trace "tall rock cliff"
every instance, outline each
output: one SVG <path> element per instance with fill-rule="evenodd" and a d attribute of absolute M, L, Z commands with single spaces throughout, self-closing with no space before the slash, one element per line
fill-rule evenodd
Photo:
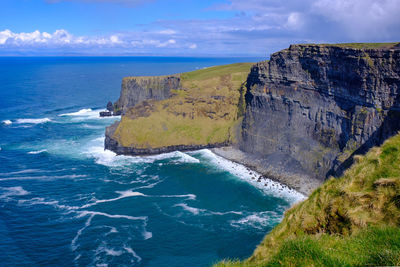
<path fill-rule="evenodd" d="M 247 79 L 246 110 L 242 126 L 241 140 L 238 145 L 241 150 L 256 156 L 272 169 L 283 170 L 289 174 L 301 175 L 324 180 L 327 176 L 340 174 L 351 162 L 353 154 L 366 151 L 370 147 L 381 143 L 400 129 L 400 47 L 394 45 L 382 48 L 347 47 L 343 45 L 293 45 L 288 48 L 272 55 L 270 61 L 261 62 L 253 66 Z"/>
<path fill-rule="evenodd" d="M 154 76 L 152 77 L 127 77 L 123 79 L 121 87 L 121 92 L 120 97 L 115 104 L 117 110 L 122 110 L 124 114 L 128 109 L 145 100 L 161 100 L 166 99 L 170 97 L 171 89 L 180 89 L 180 78 L 177 76 Z"/>

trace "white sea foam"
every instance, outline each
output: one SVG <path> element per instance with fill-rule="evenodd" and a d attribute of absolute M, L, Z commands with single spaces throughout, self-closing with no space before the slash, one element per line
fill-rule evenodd
<path fill-rule="evenodd" d="M 208 149 L 204 149 L 192 153 L 200 153 L 204 157 L 208 159 L 213 165 L 218 167 L 221 169 L 229 172 L 235 176 L 250 183 L 251 184 L 260 189 L 267 194 L 271 194 L 275 196 L 284 198 L 292 203 L 294 203 L 305 199 L 305 196 L 298 192 L 284 185 L 267 178 L 260 181 L 262 182 L 258 182 L 258 178 L 262 175 L 254 171 L 250 170 L 246 167 L 240 164 L 230 161 L 215 154 Z"/>
<path fill-rule="evenodd" d="M 10 120 L 4 120 L 3 119 L 2 124 L 9 125 L 13 124 L 12 123 L 12 121 Z"/>
<path fill-rule="evenodd" d="M 190 206 L 185 203 L 178 203 L 180 204 L 175 204 L 174 207 L 181 207 L 182 209 L 191 213 L 194 215 L 198 215 L 200 214 L 206 216 L 216 215 L 221 216 L 230 214 L 241 215 L 243 214 L 243 212 L 233 211 L 219 212 L 215 211 L 211 211 Z"/>
<path fill-rule="evenodd" d="M 195 215 L 197 215 L 201 212 L 204 212 L 205 210 L 193 207 L 188 206 L 186 203 L 180 203 L 173 206 L 176 207 L 180 207 L 189 212 Z"/>
<path fill-rule="evenodd" d="M 30 194 L 29 192 L 25 190 L 20 186 L 15 186 L 17 187 L 0 187 L 0 192 L 2 192 L 1 196 L 0 194 L 0 199 L 8 198 L 11 196 L 22 196 Z"/>
<path fill-rule="evenodd" d="M 18 119 L 17 118 L 16 123 L 21 124 L 40 124 L 44 123 L 49 122 L 52 120 L 48 118 L 29 119 L 27 118 L 28 119 L 23 118 L 25 119 Z"/>
<path fill-rule="evenodd" d="M 95 158 L 95 163 L 111 167 L 120 167 L 127 166 L 132 164 L 149 163 L 153 163 L 156 161 L 167 159 L 171 159 L 172 162 L 181 163 L 199 163 L 199 160 L 185 153 L 178 151 L 170 152 L 157 155 L 145 156 L 129 156 L 119 155 L 109 150 L 104 150 L 104 143 L 105 137 L 103 136 L 91 140 L 83 153 L 90 157 Z"/>
<path fill-rule="evenodd" d="M 104 252 L 108 255 L 111 256 L 121 256 L 124 252 L 120 250 L 115 250 L 111 248 L 111 249 L 108 248 L 104 248 Z"/>
<path fill-rule="evenodd" d="M 106 226 L 110 228 L 110 231 L 104 235 L 106 235 L 106 236 L 113 233 L 119 233 L 117 229 L 115 227 L 111 226 Z"/>
<path fill-rule="evenodd" d="M 120 167 L 128 165 L 135 163 L 150 163 L 154 161 L 143 157 L 133 157 L 129 156 L 119 155 L 109 150 L 104 150 L 104 144 L 105 136 L 99 137 L 94 139 L 90 141 L 83 154 L 88 155 L 87 156 L 95 158 L 95 163 L 103 165 L 110 167 Z"/>
<path fill-rule="evenodd" d="M 96 200 L 92 203 L 81 206 L 84 208 L 90 207 L 96 205 L 100 203 L 111 202 L 119 200 L 125 198 L 139 196 L 145 196 L 145 195 L 139 192 L 134 192 L 131 190 L 127 190 L 125 191 L 117 191 L 116 194 L 117 192 L 120 196 L 115 198 L 109 199 Z"/>
<path fill-rule="evenodd" d="M 266 211 L 264 212 L 255 212 L 242 218 L 238 220 L 234 220 L 230 221 L 230 225 L 237 228 L 248 227 L 260 229 L 265 229 L 265 227 L 274 225 L 275 224 L 281 221 L 282 217 L 282 216 L 275 212 L 271 211 Z"/>
<path fill-rule="evenodd" d="M 47 151 L 46 149 L 42 149 L 44 150 L 32 151 L 28 152 L 28 154 L 39 154 L 44 152 L 48 152 Z"/>
<path fill-rule="evenodd" d="M 147 231 L 144 229 L 142 233 L 144 240 L 146 240 L 152 238 L 152 232 Z"/>
<path fill-rule="evenodd" d="M 59 116 L 86 116 L 84 115 L 88 116 L 93 114 L 93 110 L 89 108 L 87 109 L 82 109 L 76 112 L 66 113 L 58 115 Z"/>
<path fill-rule="evenodd" d="M 30 173 L 52 173 L 70 170 L 73 170 L 71 169 L 66 169 L 54 170 L 50 170 L 32 169 L 24 169 L 26 170 L 16 171 L 14 172 L 0 173 L 0 176 L 7 176 L 19 174 Z"/>
<path fill-rule="evenodd" d="M 78 248 L 78 245 L 76 243 L 84 230 L 89 227 L 94 216 L 94 214 L 93 214 L 89 216 L 89 217 L 85 223 L 85 225 L 80 229 L 79 229 L 77 233 L 71 242 L 71 246 L 73 252 L 74 251 Z"/>
<path fill-rule="evenodd" d="M 88 176 L 86 175 L 82 175 L 72 174 L 74 175 L 70 175 L 52 176 L 31 176 L 17 177 L 1 178 L 0 181 L 5 181 L 18 180 L 22 181 L 25 180 L 40 180 L 44 181 L 60 179 L 70 179 L 83 178 Z"/>
<path fill-rule="evenodd" d="M 172 152 L 164 153 L 156 155 L 150 156 L 148 156 L 142 157 L 152 161 L 150 162 L 152 162 L 160 160 L 168 159 L 172 159 L 175 161 L 173 162 L 186 163 L 197 163 L 201 162 L 197 159 L 185 153 L 178 151 L 174 151 Z"/>
<path fill-rule="evenodd" d="M 142 259 L 140 256 L 138 256 L 132 248 L 125 245 L 124 244 L 124 249 L 135 258 L 136 258 L 139 263 Z"/>
<path fill-rule="evenodd" d="M 69 113 L 60 114 L 57 116 L 64 117 L 72 117 L 71 121 L 77 121 L 77 122 L 86 120 L 99 119 L 111 119 L 115 120 L 115 119 L 120 117 L 121 116 L 102 117 L 101 118 L 99 114 L 102 110 L 103 112 L 103 109 L 100 109 L 94 110 L 90 108 L 86 108 L 88 109 L 82 109 L 78 111 Z"/>
<path fill-rule="evenodd" d="M 194 200 L 196 199 L 196 195 L 192 194 L 185 194 L 183 195 L 148 195 L 148 197 L 153 197 L 170 198 L 187 198 L 189 200 Z"/>
<path fill-rule="evenodd" d="M 106 217 L 110 218 L 114 218 L 132 220 L 142 220 L 146 221 L 147 220 L 147 216 L 139 216 L 137 217 L 126 215 L 110 214 L 102 212 L 94 211 L 88 211 L 84 210 L 79 212 L 78 217 L 83 217 L 89 215 L 97 215 Z"/>

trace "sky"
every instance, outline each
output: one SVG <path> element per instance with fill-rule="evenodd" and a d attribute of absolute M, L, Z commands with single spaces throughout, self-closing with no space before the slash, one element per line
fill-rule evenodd
<path fill-rule="evenodd" d="M 143 55 L 166 56 L 197 56 L 238 57 L 244 56 L 267 57 L 272 53 L 296 43 L 380 42 L 391 42 L 400 41 L 400 0 L 0 0 L 0 55 L 116 55 L 125 56 Z"/>

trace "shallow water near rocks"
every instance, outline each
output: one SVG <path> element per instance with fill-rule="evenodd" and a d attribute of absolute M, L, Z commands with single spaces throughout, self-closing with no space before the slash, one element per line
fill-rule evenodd
<path fill-rule="evenodd" d="M 104 128 L 119 118 L 99 118 L 98 113 L 109 99 L 115 101 L 118 97 L 122 77 L 130 75 L 157 75 L 182 72 L 214 65 L 241 61 L 236 59 L 159 58 L 0 58 L 0 250 L 1 265 L 106 266 L 188 266 L 206 266 L 225 258 L 247 258 L 266 233 L 281 220 L 284 211 L 303 196 L 271 181 L 269 187 L 264 187 L 255 181 L 256 174 L 239 165 L 218 157 L 208 150 L 188 152 L 174 152 L 155 156 L 143 157 L 116 156 L 113 152 L 103 150 Z"/>

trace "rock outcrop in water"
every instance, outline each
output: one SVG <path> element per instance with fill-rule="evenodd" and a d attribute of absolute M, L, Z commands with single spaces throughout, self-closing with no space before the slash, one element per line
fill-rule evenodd
<path fill-rule="evenodd" d="M 258 156 L 272 170 L 311 177 L 323 180 L 330 175 L 341 174 L 344 169 L 349 166 L 353 154 L 363 152 L 375 145 L 379 145 L 386 139 L 399 131 L 400 127 L 400 51 L 397 47 L 372 49 L 346 47 L 339 45 L 293 45 L 289 48 L 272 55 L 270 61 L 261 62 L 253 66 L 247 80 L 246 110 L 242 126 L 242 138 L 238 144 L 242 151 Z"/>

